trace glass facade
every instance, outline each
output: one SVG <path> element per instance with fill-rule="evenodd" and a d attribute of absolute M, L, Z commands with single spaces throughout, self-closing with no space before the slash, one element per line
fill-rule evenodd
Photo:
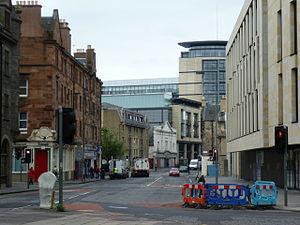
<path fill-rule="evenodd" d="M 221 97 L 226 95 L 225 84 L 225 60 L 223 59 L 219 59 L 217 60 L 204 60 L 202 61 L 203 75 L 203 94 L 206 100 L 207 104 L 212 105 L 217 105 L 220 103 Z"/>
<path fill-rule="evenodd" d="M 167 92 L 178 93 L 178 84 L 150 84 L 148 85 L 139 85 L 111 86 L 104 86 L 102 92 L 103 95 L 127 95 L 125 94 L 133 95 L 137 94 L 156 93 L 163 93 Z"/>
<path fill-rule="evenodd" d="M 185 58 L 204 57 L 226 57 L 225 46 L 196 46 L 198 47 L 194 47 L 190 48 L 189 52 L 182 52 L 181 54 L 181 58 Z"/>
<path fill-rule="evenodd" d="M 171 122 L 171 116 L 170 101 L 173 95 L 178 95 L 179 89 L 179 78 L 158 78 L 156 79 L 146 79 L 126 80 L 108 81 L 104 81 L 102 92 L 102 102 L 106 102 L 112 104 L 135 111 L 143 114 L 147 116 L 147 120 L 149 124 L 154 126 L 163 124 L 166 120 L 167 121 Z"/>
<path fill-rule="evenodd" d="M 136 109 L 136 111 L 142 114 L 147 115 L 147 118 L 149 125 L 154 126 L 162 124 L 166 121 L 171 121 L 171 109 L 169 108 L 162 108 L 158 109 L 152 108 L 154 109 Z M 133 108 L 132 110 L 134 110 Z"/>
<path fill-rule="evenodd" d="M 201 69 L 202 79 L 202 93 L 208 105 L 216 105 L 220 104 L 221 97 L 226 95 L 225 80 L 225 69 L 226 47 L 227 41 L 199 41 L 185 42 L 179 43 L 179 45 L 190 50 L 185 52 L 181 52 L 181 58 L 194 58 L 199 57 L 202 65 Z"/>

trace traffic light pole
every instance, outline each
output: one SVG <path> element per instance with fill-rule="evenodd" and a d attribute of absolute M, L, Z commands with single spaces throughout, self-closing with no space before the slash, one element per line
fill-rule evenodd
<path fill-rule="evenodd" d="M 29 183 L 30 177 L 29 179 L 29 175 L 27 172 L 27 189 L 29 189 Z M 28 172 L 30 168 L 29 165 L 29 161 L 27 164 L 27 170 Z"/>
<path fill-rule="evenodd" d="M 285 144 L 286 143 L 284 147 L 285 148 L 284 153 L 284 206 L 288 206 L 288 196 L 287 179 L 287 167 L 288 151 L 288 143 L 286 140 Z M 285 138 L 287 138 L 286 136 Z"/>
<path fill-rule="evenodd" d="M 59 205 L 63 206 L 63 141 L 62 137 L 63 133 L 63 111 L 62 107 L 59 107 L 59 138 L 58 136 L 59 140 Z"/>
<path fill-rule="evenodd" d="M 216 164 L 216 175 L 215 180 L 216 178 L 216 184 L 218 184 L 218 175 L 219 171 L 218 164 L 218 151 L 219 150 L 215 149 L 216 153 L 216 162 L 215 160 Z"/>

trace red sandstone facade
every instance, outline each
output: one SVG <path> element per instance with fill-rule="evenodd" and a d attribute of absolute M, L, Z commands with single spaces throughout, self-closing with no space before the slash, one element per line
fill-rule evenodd
<path fill-rule="evenodd" d="M 54 10 L 52 17 L 41 17 L 41 5 L 26 5 L 21 1 L 20 6 L 22 10 L 21 17 L 22 21 L 21 30 L 20 53 L 21 57 L 20 62 L 20 75 L 23 86 L 27 85 L 27 93 L 20 97 L 19 118 L 20 132 L 17 136 L 17 146 L 21 146 L 32 150 L 33 158 L 31 166 L 35 168 L 37 174 L 46 171 L 51 171 L 55 165 L 58 169 L 58 151 L 56 142 L 56 126 L 55 113 L 59 106 L 73 108 L 76 114 L 77 129 L 75 139 L 75 145 L 69 146 L 65 146 L 64 155 L 64 174 L 66 179 L 80 178 L 84 173 L 84 167 L 88 168 L 97 163 L 99 166 L 100 127 L 101 129 L 100 119 L 101 80 L 96 77 L 96 67 L 82 64 L 71 55 L 71 40 L 70 29 L 65 21 L 59 20 L 58 10 Z M 94 50 L 89 47 L 86 53 L 86 61 L 95 66 L 95 55 Z"/>

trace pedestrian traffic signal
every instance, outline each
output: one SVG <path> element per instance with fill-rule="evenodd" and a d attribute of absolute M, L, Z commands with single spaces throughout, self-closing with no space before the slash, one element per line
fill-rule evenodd
<path fill-rule="evenodd" d="M 76 117 L 74 112 L 72 108 L 63 108 L 63 132 L 62 137 L 64 145 L 65 144 L 74 144 L 74 136 L 76 132 Z"/>
<path fill-rule="evenodd" d="M 22 157 L 23 149 L 21 148 L 16 148 L 15 151 L 15 158 L 18 160 Z"/>
<path fill-rule="evenodd" d="M 275 129 L 275 145 L 274 147 L 277 152 L 281 154 L 284 154 L 288 144 L 288 127 L 286 126 L 276 126 Z"/>
<path fill-rule="evenodd" d="M 31 163 L 32 159 L 32 153 L 30 149 L 25 149 L 25 155 L 24 162 L 27 163 Z"/>

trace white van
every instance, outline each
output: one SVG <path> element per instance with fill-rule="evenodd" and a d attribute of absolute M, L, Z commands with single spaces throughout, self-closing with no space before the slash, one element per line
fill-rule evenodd
<path fill-rule="evenodd" d="M 190 161 L 189 168 L 191 170 L 197 170 L 199 165 L 198 164 L 198 159 L 193 159 Z"/>

